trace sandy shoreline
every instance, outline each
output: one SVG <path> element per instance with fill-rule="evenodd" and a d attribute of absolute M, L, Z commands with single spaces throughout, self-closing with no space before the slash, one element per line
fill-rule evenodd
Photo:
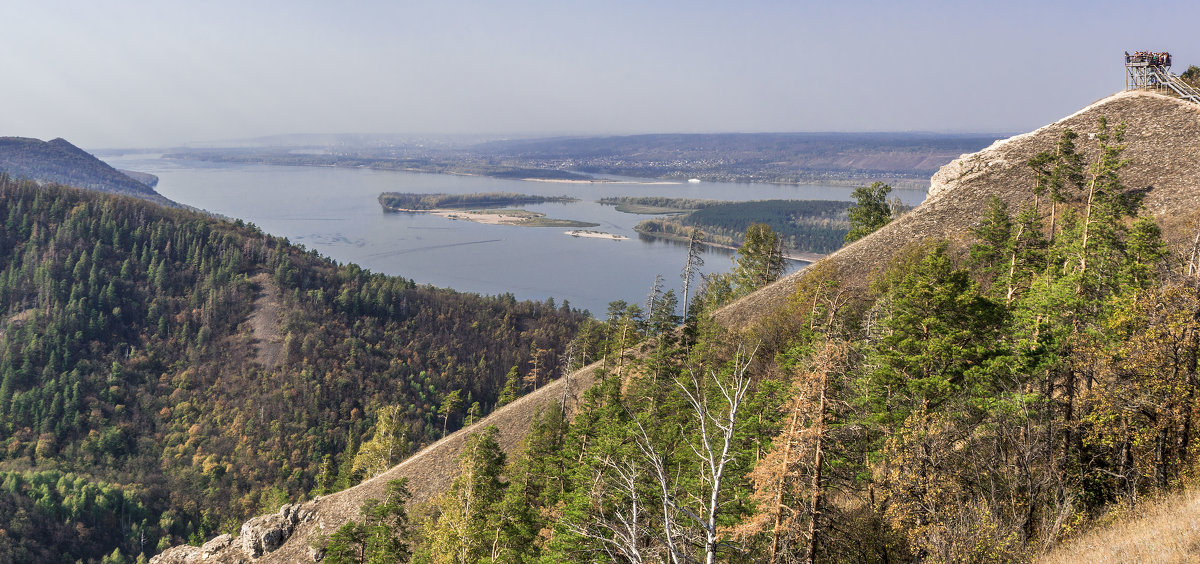
<path fill-rule="evenodd" d="M 672 181 L 649 181 L 645 182 L 633 181 L 625 181 L 602 179 L 591 179 L 587 180 L 575 179 L 552 179 L 530 178 L 523 178 L 522 181 L 549 183 L 572 184 L 619 184 L 642 185 L 680 185 L 684 182 Z"/>
<path fill-rule="evenodd" d="M 447 209 L 435 209 L 431 210 L 405 210 L 403 211 L 422 212 L 428 213 L 449 219 L 465 220 L 488 225 L 516 225 L 528 220 L 527 216 L 516 215 L 501 213 L 486 213 L 470 211 Z"/>
<path fill-rule="evenodd" d="M 585 230 L 573 230 L 564 232 L 564 234 L 576 237 L 604 239 L 617 241 L 626 240 L 630 238 L 625 236 L 604 232 Z"/>
<path fill-rule="evenodd" d="M 532 212 L 520 209 L 484 210 L 445 209 L 445 208 L 421 210 L 387 207 L 388 212 L 417 213 L 426 213 L 453 220 L 463 220 L 488 225 L 506 225 L 524 227 L 595 227 L 596 223 L 571 220 L 547 218 L 542 212 Z"/>

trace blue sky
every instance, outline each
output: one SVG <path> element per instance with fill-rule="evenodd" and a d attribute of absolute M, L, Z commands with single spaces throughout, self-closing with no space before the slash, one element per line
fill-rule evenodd
<path fill-rule="evenodd" d="M 0 5 L 0 83 L 0 135 L 63 137 L 87 148 L 159 146 L 290 133 L 365 133 L 506 135 L 756 131 L 943 131 L 1020 132 L 1048 123 L 1123 88 L 1123 50 L 1170 50 L 1178 72 L 1200 60 L 1200 2 L 778 2 L 749 0 L 740 2 L 542 2 L 519 0 L 480 2 L 73 2 L 9 0 Z"/>

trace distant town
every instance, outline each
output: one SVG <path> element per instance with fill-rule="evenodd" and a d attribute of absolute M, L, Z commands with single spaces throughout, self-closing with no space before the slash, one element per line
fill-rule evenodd
<path fill-rule="evenodd" d="M 435 145 L 384 139 L 307 140 L 297 136 L 285 144 L 230 148 L 202 148 L 173 150 L 167 158 L 222 162 L 234 162 L 305 166 L 330 166 L 463 174 L 536 180 L 591 181 L 599 177 L 620 176 L 682 181 L 800 184 L 804 183 L 851 184 L 880 180 L 904 187 L 924 186 L 932 173 L 959 155 L 979 150 L 1002 136 L 993 134 L 858 133 L 753 133 L 749 134 L 663 134 L 608 137 L 574 137 L 504 140 L 459 145 Z"/>

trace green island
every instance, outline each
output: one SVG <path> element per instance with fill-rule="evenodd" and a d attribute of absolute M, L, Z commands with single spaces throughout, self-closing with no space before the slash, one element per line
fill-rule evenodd
<path fill-rule="evenodd" d="M 473 193 L 465 194 L 384 192 L 378 198 L 385 211 L 427 211 L 445 209 L 490 209 L 531 204 L 577 202 L 578 198 L 563 196 L 544 196 L 502 192 Z"/>
<path fill-rule="evenodd" d="M 597 202 L 603 205 L 614 205 L 619 212 L 634 214 L 657 215 L 689 212 L 724 203 L 718 200 L 662 197 L 658 196 L 620 196 L 602 198 Z"/>
<path fill-rule="evenodd" d="M 596 223 L 565 219 L 549 218 L 543 213 L 517 209 L 488 209 L 484 210 L 431 210 L 431 213 L 451 219 L 472 221 L 478 223 L 498 225 L 514 225 L 526 227 L 564 227 L 571 228 L 594 227 L 600 225 Z"/>
<path fill-rule="evenodd" d="M 432 194 L 390 192 L 379 195 L 379 201 L 385 212 L 410 212 L 429 213 L 450 219 L 463 220 L 492 225 L 513 225 L 525 227 L 559 227 L 572 228 L 595 227 L 597 223 L 547 217 L 544 213 L 505 207 L 530 204 L 575 202 L 579 199 L 563 196 L 540 196 L 509 193 Z"/>
<path fill-rule="evenodd" d="M 841 247 L 849 227 L 847 212 L 850 202 L 819 200 L 773 200 L 733 202 L 671 198 L 608 198 L 606 204 L 621 206 L 632 206 L 636 209 L 655 208 L 678 214 L 671 217 L 647 219 L 638 223 L 634 230 L 643 235 L 680 241 L 687 241 L 695 229 L 703 231 L 705 243 L 716 246 L 738 247 L 742 244 L 745 231 L 752 223 L 765 223 L 780 235 L 783 246 L 786 250 L 804 253 L 829 253 Z M 630 210 L 626 213 L 649 213 Z"/>

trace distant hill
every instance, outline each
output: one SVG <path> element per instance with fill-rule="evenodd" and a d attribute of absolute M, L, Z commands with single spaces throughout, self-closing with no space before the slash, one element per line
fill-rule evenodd
<path fill-rule="evenodd" d="M 471 150 L 484 154 L 547 166 L 566 166 L 579 172 L 682 179 L 695 177 L 712 181 L 755 182 L 800 182 L 818 180 L 860 180 L 864 178 L 890 178 L 923 179 L 961 154 L 976 151 L 992 142 L 997 136 L 984 134 L 883 133 L 807 133 L 654 134 L 602 137 L 573 137 L 489 142 L 473 146 Z"/>
<path fill-rule="evenodd" d="M 0 170 L 14 178 L 23 178 L 45 183 L 56 183 L 103 192 L 136 197 L 164 205 L 178 207 L 176 203 L 158 194 L 153 188 L 158 179 L 150 174 L 119 171 L 62 138 L 57 138 L 47 142 L 32 138 L 16 137 L 0 137 Z"/>
<path fill-rule="evenodd" d="M 395 144 L 371 143 L 361 138 L 280 137 L 267 140 L 286 144 L 269 146 L 248 142 L 219 147 L 179 149 L 163 157 L 176 159 L 299 166 L 328 166 L 479 175 L 514 179 L 593 180 L 595 175 L 749 183 L 827 183 L 854 186 L 880 179 L 904 187 L 924 188 L 929 175 L 961 154 L 977 151 L 998 138 L 989 134 L 902 133 L 763 133 L 657 134 L 599 137 L 566 137 L 504 140 L 465 144 L 409 141 Z M 285 145 L 303 142 L 326 141 L 328 145 Z"/>

